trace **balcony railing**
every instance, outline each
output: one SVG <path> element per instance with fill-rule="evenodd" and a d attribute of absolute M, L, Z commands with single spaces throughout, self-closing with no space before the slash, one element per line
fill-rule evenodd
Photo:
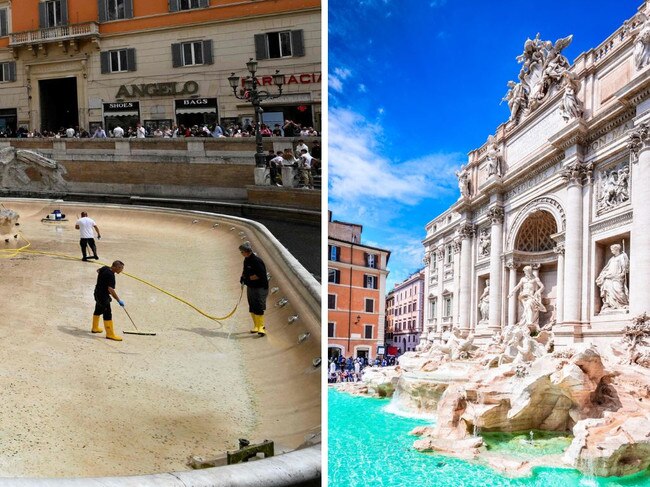
<path fill-rule="evenodd" d="M 40 29 L 38 30 L 13 33 L 10 36 L 10 45 L 11 47 L 29 44 L 47 43 L 82 38 L 95 37 L 99 37 L 99 28 L 97 23 L 93 22 L 87 22 L 85 23 L 66 25 Z"/>

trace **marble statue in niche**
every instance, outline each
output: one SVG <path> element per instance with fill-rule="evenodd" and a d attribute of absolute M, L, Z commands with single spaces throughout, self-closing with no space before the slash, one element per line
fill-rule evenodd
<path fill-rule="evenodd" d="M 532 331 L 537 331 L 539 328 L 539 312 L 547 312 L 546 308 L 542 303 L 542 299 L 541 294 L 544 289 L 544 285 L 539 278 L 534 275 L 531 266 L 523 267 L 524 275 L 516 286 L 508 293 L 508 298 L 512 297 L 519 290 L 518 299 L 523 308 L 522 316 L 517 324 L 519 326 L 526 326 Z"/>
<path fill-rule="evenodd" d="M 455 173 L 458 179 L 458 184 L 461 195 L 464 198 L 468 198 L 470 195 L 470 189 L 469 170 L 465 166 L 461 166 L 461 169 Z"/>
<path fill-rule="evenodd" d="M 481 321 L 487 321 L 489 318 L 489 294 L 490 290 L 489 285 L 489 278 L 485 282 L 485 286 L 484 290 L 482 294 L 479 298 L 479 311 L 481 315 Z"/>
<path fill-rule="evenodd" d="M 625 252 L 619 244 L 614 244 L 609 247 L 613 255 L 597 277 L 596 282 L 600 289 L 600 294 L 602 301 L 601 311 L 615 309 L 627 309 L 629 305 L 629 292 L 626 281 L 629 270 L 629 258 Z"/>

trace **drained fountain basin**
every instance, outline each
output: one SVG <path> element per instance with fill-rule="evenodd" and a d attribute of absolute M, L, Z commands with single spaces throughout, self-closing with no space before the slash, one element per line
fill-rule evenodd
<path fill-rule="evenodd" d="M 0 243 L 0 291 L 2 307 L 0 314 L 2 415 L 0 421 L 0 478 L 89 477 L 140 475 L 189 470 L 186 463 L 190 455 L 211 458 L 237 448 L 239 438 L 275 441 L 276 454 L 293 450 L 320 431 L 320 369 L 312 364 L 320 354 L 320 308 L 318 284 L 261 225 L 247 220 L 198 212 L 56 202 L 49 200 L 0 199 L 4 206 L 20 213 L 20 238 Z M 231 318 L 220 320 L 209 319 L 200 312 L 216 317 L 226 316 L 239 301 L 242 258 L 237 248 L 246 238 L 265 262 L 277 292 L 268 296 L 266 317 L 268 336 L 263 339 L 249 333 L 251 322 L 245 295 Z M 117 291 L 139 330 L 156 332 L 155 336 L 123 335 L 122 331 L 135 329 L 116 302 L 112 304 L 115 329 L 125 340 L 117 343 L 90 332 L 96 269 L 117 259 L 125 262 L 124 272 L 117 276 Z M 101 229 L 102 239 L 97 241 L 100 261 L 82 262 L 75 222 L 81 210 L 87 211 Z M 68 222 L 40 222 L 56 208 L 66 214 Z M 289 301 L 284 307 L 273 306 L 283 296 Z M 287 321 L 292 315 L 300 316 L 293 324 Z M 25 252 L 12 254 L 29 243 Z M 300 344 L 300 334 L 310 333 Z M 135 279 L 150 282 L 161 290 Z"/>

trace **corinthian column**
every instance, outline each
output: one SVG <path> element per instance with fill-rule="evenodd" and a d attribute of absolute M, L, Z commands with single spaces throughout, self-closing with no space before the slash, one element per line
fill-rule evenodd
<path fill-rule="evenodd" d="M 470 329 L 471 284 L 472 279 L 471 258 L 471 245 L 475 230 L 474 224 L 464 223 L 459 227 L 459 236 L 461 240 L 460 271 L 459 269 L 460 277 L 459 288 L 460 288 L 458 321 L 461 331 L 465 334 L 469 333 Z"/>
<path fill-rule="evenodd" d="M 564 268 L 564 298 L 563 323 L 574 329 L 573 334 L 580 333 L 581 311 L 581 300 L 583 289 L 582 283 L 583 203 L 582 192 L 583 178 L 590 177 L 592 165 L 581 163 L 579 159 L 566 166 L 562 174 L 567 184 L 566 211 L 565 251 Z"/>
<path fill-rule="evenodd" d="M 558 255 L 557 268 L 557 281 L 556 314 L 556 323 L 560 323 L 563 321 L 564 295 L 564 255 L 565 249 L 563 244 L 557 244 L 554 248 L 554 252 Z"/>
<path fill-rule="evenodd" d="M 650 312 L 650 245 L 650 128 L 647 123 L 643 123 L 630 132 L 629 146 L 631 153 L 631 194 L 633 209 L 633 220 L 631 228 L 630 245 L 630 266 L 629 303 L 631 317 L 635 317 L 645 312 Z"/>
<path fill-rule="evenodd" d="M 508 325 L 513 326 L 517 321 L 517 299 L 514 293 L 508 300 Z M 506 264 L 509 270 L 509 283 L 508 292 L 512 291 L 517 284 L 517 264 L 515 264 L 513 260 L 509 260 Z"/>
<path fill-rule="evenodd" d="M 491 220 L 490 274 L 489 311 L 489 330 L 498 331 L 501 329 L 502 289 L 502 264 L 501 260 L 504 212 L 502 207 L 496 206 L 489 210 L 488 216 Z"/>

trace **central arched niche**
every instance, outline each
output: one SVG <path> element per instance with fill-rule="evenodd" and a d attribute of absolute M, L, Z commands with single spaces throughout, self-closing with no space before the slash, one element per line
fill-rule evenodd
<path fill-rule="evenodd" d="M 557 243 L 551 237 L 558 232 L 557 221 L 553 214 L 545 210 L 537 210 L 530 213 L 525 219 L 518 230 L 515 239 L 514 250 L 521 253 L 520 257 L 530 261 L 522 263 L 518 270 L 517 281 L 523 276 L 523 265 L 535 264 L 542 255 L 552 252 Z M 539 259 L 543 261 L 534 266 L 535 272 L 545 286 L 542 296 L 542 301 L 548 311 L 540 314 L 540 326 L 542 327 L 557 320 L 556 304 L 557 300 L 557 284 L 558 280 L 557 269 L 557 260 L 550 262 L 546 259 Z M 518 319 L 522 310 L 518 310 Z"/>

